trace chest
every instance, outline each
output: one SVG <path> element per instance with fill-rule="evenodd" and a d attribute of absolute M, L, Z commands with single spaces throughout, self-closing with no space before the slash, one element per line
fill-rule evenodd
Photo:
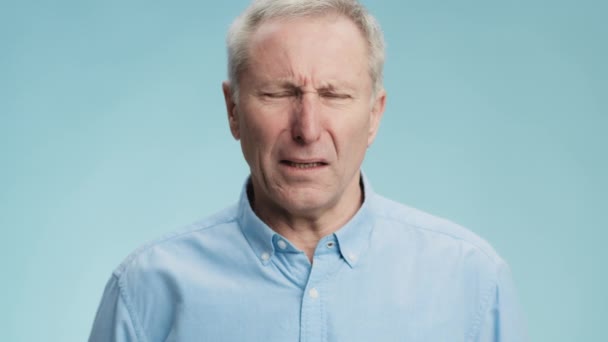
<path fill-rule="evenodd" d="M 396 267 L 382 267 L 370 269 L 363 265 L 354 269 L 343 263 L 328 272 L 316 272 L 312 267 L 310 273 L 299 281 L 284 274 L 280 267 L 271 267 L 267 269 L 268 274 L 259 277 L 248 275 L 235 279 L 233 274 L 229 281 L 218 275 L 185 289 L 176 300 L 176 311 L 166 328 L 167 336 L 166 341 L 300 341 L 304 342 L 363 341 L 464 341 L 473 313 L 470 296 L 466 281 L 450 276 L 426 275 L 418 270 Z"/>

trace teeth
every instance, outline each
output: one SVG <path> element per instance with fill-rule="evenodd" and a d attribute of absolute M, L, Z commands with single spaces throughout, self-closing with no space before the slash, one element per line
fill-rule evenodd
<path fill-rule="evenodd" d="M 288 162 L 290 166 L 302 169 L 312 168 L 316 167 L 321 166 L 324 164 L 319 162 L 309 163 L 300 163 Z"/>

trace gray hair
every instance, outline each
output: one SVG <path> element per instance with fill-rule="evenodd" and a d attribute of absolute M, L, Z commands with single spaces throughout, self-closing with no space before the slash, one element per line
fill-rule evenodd
<path fill-rule="evenodd" d="M 383 68 L 385 56 L 385 45 L 382 31 L 376 19 L 356 0 L 254 0 L 250 6 L 232 23 L 226 39 L 228 54 L 228 73 L 233 101 L 238 104 L 239 84 L 239 75 L 246 68 L 250 36 L 261 24 L 271 19 L 280 18 L 288 18 L 325 15 L 329 13 L 333 13 L 344 16 L 349 19 L 359 28 L 367 42 L 369 54 L 368 58 L 369 64 L 369 71 L 373 86 L 373 96 L 383 89 Z"/>

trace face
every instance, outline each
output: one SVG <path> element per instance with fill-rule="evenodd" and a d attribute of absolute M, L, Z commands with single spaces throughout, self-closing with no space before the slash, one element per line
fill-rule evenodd
<path fill-rule="evenodd" d="M 229 85 L 223 83 L 231 131 L 234 137 L 240 140 L 243 153 L 250 168 L 256 209 L 260 206 L 290 215 L 319 216 L 331 213 L 360 202 L 359 170 L 367 148 L 373 141 L 384 109 L 385 95 L 382 91 L 372 100 L 372 83 L 368 65 L 368 48 L 358 28 L 349 20 L 340 16 L 326 16 L 270 21 L 263 24 L 251 35 L 248 64 L 241 75 L 238 104 L 232 102 Z"/>

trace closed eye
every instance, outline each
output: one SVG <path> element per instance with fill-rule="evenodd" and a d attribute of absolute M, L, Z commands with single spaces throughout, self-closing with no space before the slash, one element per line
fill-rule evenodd
<path fill-rule="evenodd" d="M 324 98 L 331 99 L 348 99 L 352 98 L 349 94 L 333 92 L 320 92 L 319 95 Z"/>
<path fill-rule="evenodd" d="M 270 98 L 284 98 L 293 96 L 297 95 L 294 92 L 290 91 L 283 91 L 279 92 L 264 92 L 261 94 L 263 97 Z"/>

